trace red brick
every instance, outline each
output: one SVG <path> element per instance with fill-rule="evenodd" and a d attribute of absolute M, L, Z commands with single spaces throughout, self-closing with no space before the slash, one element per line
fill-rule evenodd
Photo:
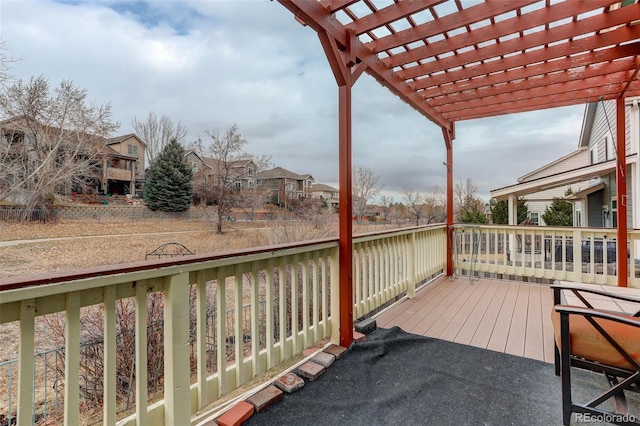
<path fill-rule="evenodd" d="M 367 336 L 363 334 L 358 332 L 355 332 L 354 330 L 353 337 L 354 342 L 359 343 L 364 342 L 366 337 Z"/>
<path fill-rule="evenodd" d="M 246 401 L 250 403 L 255 407 L 256 413 L 258 413 L 266 409 L 272 405 L 278 402 L 283 398 L 284 394 L 281 390 L 274 386 L 268 386 L 268 387 L 249 397 Z"/>
<path fill-rule="evenodd" d="M 308 361 L 300 366 L 298 369 L 298 374 L 312 381 L 316 379 L 320 376 L 325 372 L 325 368 L 318 364 L 310 361 Z"/>
<path fill-rule="evenodd" d="M 333 344 L 323 350 L 325 352 L 335 356 L 337 360 L 338 359 L 347 351 L 347 349 L 343 347 L 338 345 Z"/>
<path fill-rule="evenodd" d="M 219 417 L 216 421 L 218 425 L 223 426 L 239 426 L 252 416 L 254 412 L 254 406 L 246 401 L 241 401 L 231 409 Z"/>
<path fill-rule="evenodd" d="M 320 350 L 320 348 L 315 348 L 308 348 L 303 350 L 303 356 L 306 357 L 310 356 L 314 354 Z"/>

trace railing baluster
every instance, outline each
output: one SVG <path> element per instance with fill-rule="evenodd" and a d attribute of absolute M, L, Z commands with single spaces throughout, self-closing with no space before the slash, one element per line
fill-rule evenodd
<path fill-rule="evenodd" d="M 216 326 L 217 368 L 219 395 L 224 395 L 229 391 L 228 387 L 227 372 L 227 338 L 226 315 L 226 268 L 218 268 L 217 272 L 216 283 L 217 288 L 216 295 Z"/>
<path fill-rule="evenodd" d="M 188 273 L 178 273 L 168 277 L 165 281 L 164 296 L 164 406 L 165 424 L 182 425 L 189 424 L 191 412 L 190 405 L 190 371 L 189 348 L 189 300 L 190 286 Z"/>
<path fill-rule="evenodd" d="M 198 271 L 196 275 L 196 348 L 197 355 L 196 366 L 196 371 L 198 386 L 198 408 L 200 409 L 209 404 L 207 380 L 207 344 L 206 340 L 207 324 L 207 304 L 205 271 Z"/>
<path fill-rule="evenodd" d="M 19 364 L 18 383 L 18 411 L 19 415 L 17 420 L 19 426 L 31 426 L 34 413 L 34 403 L 33 399 L 35 386 L 34 379 L 35 368 L 34 364 L 35 342 L 35 299 L 32 298 L 21 301 L 20 306 L 20 335 L 19 356 L 20 360 Z M 11 400 L 9 399 L 8 413 L 11 419 Z"/>
<path fill-rule="evenodd" d="M 108 425 L 115 424 L 116 418 L 117 397 L 116 380 L 117 363 L 116 362 L 117 351 L 116 330 L 116 290 L 115 286 L 108 286 L 104 288 L 104 300 L 103 304 L 104 310 L 103 324 L 104 332 L 104 354 L 103 377 L 104 386 L 103 389 L 103 424 Z"/>
<path fill-rule="evenodd" d="M 148 389 L 147 341 L 147 287 L 144 281 L 140 281 L 135 284 L 135 364 L 135 387 L 136 391 L 135 396 L 137 422 L 142 426 L 147 425 L 147 411 Z M 165 327 L 169 326 L 165 322 Z"/>
<path fill-rule="evenodd" d="M 259 265 L 257 261 L 253 261 L 251 269 L 251 309 L 251 342 L 252 364 L 252 377 L 263 373 L 264 371 L 259 359 L 260 347 L 260 323 L 259 300 Z"/>
<path fill-rule="evenodd" d="M 266 347 L 267 369 L 270 369 L 276 365 L 277 365 L 278 361 L 274 355 L 275 338 L 274 337 L 274 281 L 273 277 L 274 273 L 274 267 L 272 259 L 268 259 L 266 263 L 265 274 L 265 290 L 266 296 L 265 305 L 266 319 L 265 317 L 266 335 Z"/>
<path fill-rule="evenodd" d="M 72 292 L 67 295 L 66 306 L 65 349 L 65 370 L 64 403 L 64 421 L 65 425 L 79 425 L 79 372 L 80 350 L 80 297 L 78 292 Z"/>

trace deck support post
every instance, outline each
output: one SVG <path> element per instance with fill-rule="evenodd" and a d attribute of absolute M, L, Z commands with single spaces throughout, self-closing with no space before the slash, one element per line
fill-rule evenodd
<path fill-rule="evenodd" d="M 344 347 L 349 347 L 353 340 L 353 247 L 352 222 L 352 87 L 367 66 L 358 60 L 355 55 L 356 33 L 352 30 L 348 30 L 346 36 L 347 44 L 339 45 L 337 40 L 325 31 L 318 31 L 319 38 L 338 86 L 339 104 L 339 270 L 340 285 L 339 296 L 339 315 L 332 310 L 333 319 L 338 315 L 340 339 L 339 344 Z"/>
<path fill-rule="evenodd" d="M 628 256 L 627 217 L 626 152 L 625 111 L 625 100 L 623 96 L 616 100 L 616 151 L 617 155 L 616 172 L 617 217 L 617 241 L 616 254 L 618 286 L 623 287 L 627 287 L 628 283 L 628 265 L 627 260 Z"/>
<path fill-rule="evenodd" d="M 445 143 L 447 158 L 446 165 L 447 180 L 446 195 L 446 212 L 447 234 L 447 249 L 446 272 L 446 276 L 453 276 L 453 270 L 454 266 L 452 257 L 454 236 L 453 234 L 454 230 L 453 226 L 454 222 L 454 209 L 453 205 L 454 201 L 453 161 L 453 141 L 454 137 L 453 124 L 451 130 L 444 128 L 442 130 Z"/>

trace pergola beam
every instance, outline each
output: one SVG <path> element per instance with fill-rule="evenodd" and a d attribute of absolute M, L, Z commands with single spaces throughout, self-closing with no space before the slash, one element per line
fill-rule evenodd
<path fill-rule="evenodd" d="M 455 94 L 485 87 L 497 85 L 543 75 L 548 78 L 558 71 L 565 71 L 573 77 L 583 73 L 585 77 L 606 74 L 611 70 L 615 72 L 625 69 L 630 69 L 634 67 L 635 61 L 632 55 L 640 51 L 640 41 L 626 45 L 605 50 L 601 50 L 531 65 L 519 67 L 514 69 L 489 75 L 482 78 L 473 78 L 456 82 L 456 84 L 448 83 L 444 85 L 420 90 L 424 85 L 421 80 L 408 85 L 413 88 L 425 99 Z"/>
<path fill-rule="evenodd" d="M 447 0 L 420 0 L 418 1 L 405 1 L 394 4 L 381 9 L 376 12 L 357 21 L 349 24 L 346 27 L 355 31 L 356 35 L 360 35 L 376 28 L 390 24 L 406 16 L 423 11 Z"/>
<path fill-rule="evenodd" d="M 464 48 L 475 45 L 530 29 L 542 26 L 551 21 L 558 21 L 582 13 L 590 11 L 599 6 L 610 4 L 610 0 L 594 0 L 587 2 L 564 2 L 534 11 L 522 16 L 518 16 L 457 35 L 403 52 L 393 55 L 393 57 L 383 59 L 389 67 L 394 67 L 417 61 L 421 59 L 433 57 L 452 51 L 457 51 Z"/>
<path fill-rule="evenodd" d="M 526 37 L 520 37 L 454 55 L 397 72 L 401 79 L 405 80 L 429 74 L 440 69 L 449 69 L 468 66 L 468 64 L 481 63 L 490 58 L 500 58 L 505 55 L 514 54 L 522 56 L 525 64 L 531 64 L 540 61 L 537 56 L 542 56 L 541 51 L 553 52 L 553 56 L 546 58 L 551 59 L 591 50 L 590 44 L 599 39 L 606 40 L 604 46 L 617 44 L 638 38 L 640 33 L 640 29 L 626 26 L 589 37 L 575 39 L 570 42 L 561 41 L 571 39 L 577 36 L 596 32 L 603 28 L 612 28 L 625 23 L 630 19 L 635 20 L 640 19 L 640 4 L 635 4 L 629 7 L 622 8 L 606 14 L 601 14 L 527 35 Z M 556 42 L 561 42 L 556 46 L 534 49 Z M 570 45 L 574 51 L 568 53 L 566 45 Z"/>
<path fill-rule="evenodd" d="M 495 16 L 516 10 L 539 1 L 540 0 L 511 0 L 509 1 L 492 1 L 476 5 L 460 11 L 420 25 L 413 28 L 407 29 L 386 37 L 375 40 L 366 44 L 367 48 L 373 52 L 377 53 L 421 40 L 427 39 L 436 35 L 448 32 L 452 29 L 489 19 Z"/>

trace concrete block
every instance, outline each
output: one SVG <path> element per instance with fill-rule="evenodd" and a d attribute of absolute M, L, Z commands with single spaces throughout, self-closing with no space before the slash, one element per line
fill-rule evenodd
<path fill-rule="evenodd" d="M 274 383 L 274 385 L 283 391 L 287 393 L 291 393 L 303 387 L 304 385 L 304 381 L 302 378 L 291 372 L 279 377 Z"/>
<path fill-rule="evenodd" d="M 310 360 L 326 368 L 330 367 L 335 360 L 335 356 L 325 352 L 319 352 Z"/>
<path fill-rule="evenodd" d="M 376 330 L 377 326 L 377 324 L 376 320 L 372 318 L 369 318 L 356 323 L 354 328 L 356 332 L 362 333 L 366 335 Z"/>

